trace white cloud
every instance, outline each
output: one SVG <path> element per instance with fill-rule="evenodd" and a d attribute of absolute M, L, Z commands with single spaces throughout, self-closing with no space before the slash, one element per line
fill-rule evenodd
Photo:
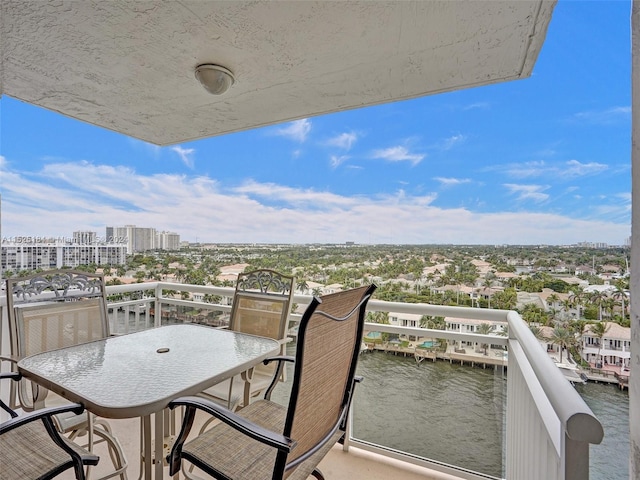
<path fill-rule="evenodd" d="M 567 177 L 577 177 L 598 174 L 610 168 L 606 165 L 595 162 L 586 163 L 582 163 L 576 160 L 571 160 L 566 163 L 564 168 L 560 167 L 558 170 L 558 174 Z"/>
<path fill-rule="evenodd" d="M 337 167 L 346 161 L 351 157 L 347 155 L 331 155 L 330 158 L 330 162 L 332 167 L 335 168 Z"/>
<path fill-rule="evenodd" d="M 569 160 L 568 162 L 552 164 L 542 161 L 535 161 L 492 166 L 486 169 L 488 171 L 496 171 L 507 175 L 513 178 L 529 178 L 542 177 L 554 179 L 565 178 L 563 179 L 582 177 L 599 174 L 609 169 L 608 165 L 596 162 L 582 163 L 577 160 Z"/>
<path fill-rule="evenodd" d="M 300 205 L 305 204 L 315 206 L 331 207 L 338 206 L 342 207 L 351 205 L 355 202 L 354 198 L 338 195 L 328 192 L 318 191 L 314 189 L 301 189 L 284 186 L 271 183 L 260 183 L 250 180 L 242 185 L 233 189 L 233 192 L 249 196 L 253 195 L 271 201 L 292 205 Z"/>
<path fill-rule="evenodd" d="M 464 178 L 442 177 L 434 177 L 434 180 L 438 181 L 444 187 L 456 186 L 461 184 L 470 183 L 472 179 Z"/>
<path fill-rule="evenodd" d="M 455 146 L 456 145 L 465 141 L 466 137 L 462 134 L 458 134 L 450 137 L 446 139 L 442 142 L 441 149 L 444 150 L 449 150 Z"/>
<path fill-rule="evenodd" d="M 327 141 L 327 145 L 337 147 L 349 151 L 353 145 L 358 139 L 358 135 L 354 132 L 346 132 L 336 136 L 332 138 Z"/>
<path fill-rule="evenodd" d="M 195 175 L 143 175 L 130 168 L 99 165 L 83 162 L 46 164 L 40 171 L 26 173 L 8 169 L 3 160 L 2 235 L 68 236 L 77 230 L 92 230 L 104 235 L 104 226 L 131 224 L 178 232 L 184 240 L 215 242 L 269 242 L 298 243 L 355 241 L 361 243 L 460 243 L 472 241 L 479 244 L 510 243 L 514 244 L 573 243 L 587 239 L 620 245 L 630 233 L 629 213 L 618 222 L 606 217 L 604 206 L 599 218 L 579 219 L 574 216 L 521 211 L 485 213 L 463 208 L 441 208 L 436 205 L 437 196 L 433 194 L 417 196 L 403 190 L 387 195 L 343 195 L 324 190 L 299 188 L 250 180 L 234 188 L 226 188 L 214 179 Z M 537 186 L 511 185 L 513 194 L 539 198 L 544 187 Z M 620 208 L 628 204 L 628 196 L 617 201 Z M 622 212 L 611 207 L 607 213 L 618 216 Z"/>
<path fill-rule="evenodd" d="M 510 191 L 508 192 L 517 196 L 517 200 L 521 201 L 530 200 L 539 203 L 546 201 L 549 197 L 549 195 L 541 192 L 549 188 L 548 186 L 534 185 L 506 184 L 502 185 Z"/>
<path fill-rule="evenodd" d="M 299 119 L 301 120 L 294 121 L 288 124 L 284 127 L 276 129 L 275 132 L 276 135 L 285 137 L 303 144 L 306 141 L 307 137 L 311 130 L 312 125 L 310 120 L 306 119 Z"/>
<path fill-rule="evenodd" d="M 477 102 L 465 106 L 461 109 L 465 111 L 476 109 L 487 109 L 491 106 L 489 102 Z"/>
<path fill-rule="evenodd" d="M 410 153 L 405 146 L 396 146 L 388 148 L 374 151 L 372 156 L 376 159 L 381 159 L 394 162 L 408 161 L 415 165 L 421 162 L 426 156 L 425 154 L 420 154 Z"/>
<path fill-rule="evenodd" d="M 186 166 L 193 169 L 194 168 L 194 164 L 192 156 L 195 152 L 194 148 L 185 149 L 179 146 L 175 146 L 171 148 L 171 149 L 178 154 Z"/>
<path fill-rule="evenodd" d="M 622 121 L 631 120 L 631 106 L 617 106 L 604 110 L 579 112 L 574 115 L 572 119 L 582 122 L 593 124 L 608 125 Z"/>

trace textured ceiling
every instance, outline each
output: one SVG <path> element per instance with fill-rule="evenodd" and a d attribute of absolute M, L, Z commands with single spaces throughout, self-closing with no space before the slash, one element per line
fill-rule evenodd
<path fill-rule="evenodd" d="M 530 76 L 543 43 L 555 1 L 362 1 L 358 2 L 316 1 L 142 1 L 92 0 L 58 1 L 1 0 L 0 93 L 155 144 L 166 145 L 326 113 Z M 237 81 L 224 96 L 214 96 L 206 92 L 194 77 L 194 68 L 201 63 L 217 63 L 233 71 Z"/>

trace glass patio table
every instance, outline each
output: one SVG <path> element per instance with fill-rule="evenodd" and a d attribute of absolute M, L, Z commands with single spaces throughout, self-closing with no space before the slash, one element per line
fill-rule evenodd
<path fill-rule="evenodd" d="M 83 404 L 86 409 L 101 417 L 119 419 L 141 417 L 143 426 L 143 451 L 145 480 L 151 480 L 153 458 L 163 458 L 163 444 L 168 423 L 165 409 L 171 400 L 184 395 L 194 395 L 230 377 L 248 370 L 266 358 L 279 353 L 281 344 L 276 340 L 193 324 L 185 324 L 160 327 L 33 355 L 20 360 L 17 367 L 23 375 L 66 399 Z M 163 460 L 155 463 L 155 480 L 163 479 Z M 152 438 L 151 415 L 155 415 L 153 432 L 155 447 L 152 455 Z"/>

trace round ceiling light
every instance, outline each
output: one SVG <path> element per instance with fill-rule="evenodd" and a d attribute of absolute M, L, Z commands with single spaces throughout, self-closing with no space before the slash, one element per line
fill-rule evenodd
<path fill-rule="evenodd" d="M 204 88 L 210 93 L 214 95 L 220 95 L 225 93 L 233 84 L 235 80 L 233 73 L 224 67 L 212 64 L 203 64 L 196 67 L 195 72 L 195 76 Z"/>

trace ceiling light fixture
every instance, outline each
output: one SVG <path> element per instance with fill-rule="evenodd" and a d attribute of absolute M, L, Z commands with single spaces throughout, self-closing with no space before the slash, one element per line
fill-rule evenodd
<path fill-rule="evenodd" d="M 224 67 L 212 64 L 203 64 L 196 67 L 195 72 L 195 76 L 204 88 L 210 93 L 214 95 L 220 95 L 225 93 L 233 84 L 235 80 L 233 73 Z"/>

